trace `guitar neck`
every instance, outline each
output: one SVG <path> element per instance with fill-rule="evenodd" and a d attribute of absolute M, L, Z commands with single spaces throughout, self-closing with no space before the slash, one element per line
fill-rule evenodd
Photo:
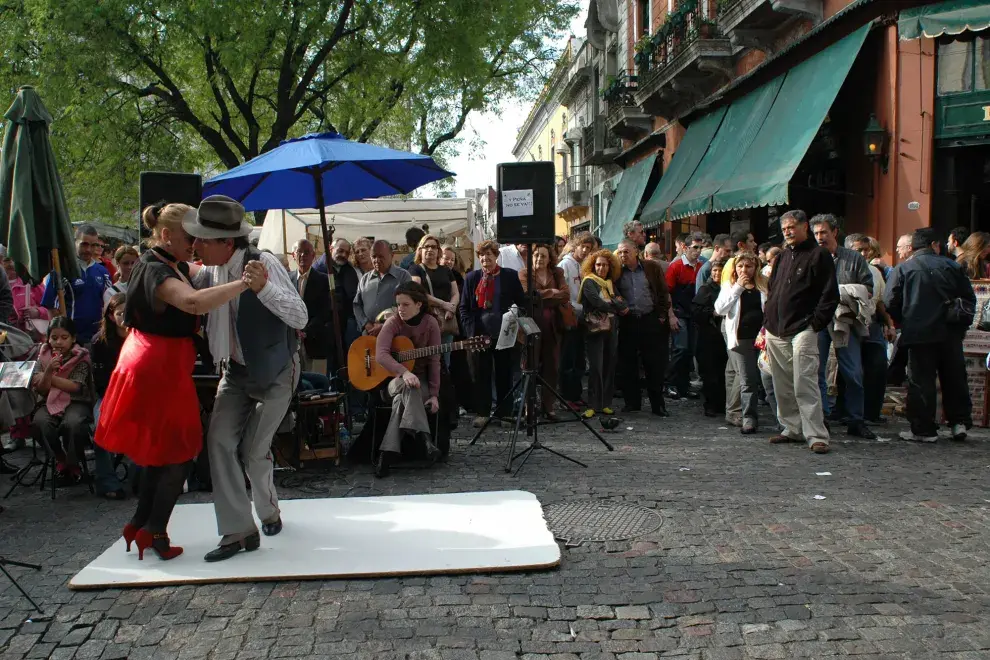
<path fill-rule="evenodd" d="M 459 341 L 448 344 L 444 344 L 416 349 L 400 352 L 393 352 L 392 356 L 396 361 L 401 363 L 426 357 L 464 349 L 468 342 L 464 341 Z"/>

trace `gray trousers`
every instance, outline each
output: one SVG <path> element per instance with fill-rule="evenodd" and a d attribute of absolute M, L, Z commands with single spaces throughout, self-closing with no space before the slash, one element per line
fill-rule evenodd
<path fill-rule="evenodd" d="M 421 379 L 421 386 L 417 388 L 409 388 L 401 378 L 393 378 L 390 382 L 387 389 L 389 394 L 392 398 L 392 411 L 388 426 L 380 446 L 380 451 L 385 451 L 401 453 L 401 440 L 404 432 L 409 432 L 417 435 L 423 433 L 430 438 L 431 431 L 425 406 L 425 402 L 430 396 L 428 382 Z"/>
<path fill-rule="evenodd" d="M 250 481 L 255 509 L 262 522 L 274 522 L 279 516 L 278 500 L 273 479 L 272 440 L 286 413 L 299 375 L 299 360 L 296 356 L 283 370 L 271 385 L 263 387 L 251 380 L 245 367 L 231 361 L 220 381 L 207 436 L 215 510 L 219 534 L 223 536 L 221 544 L 233 543 L 257 532 L 244 479 L 245 471 Z"/>
<path fill-rule="evenodd" d="M 758 390 L 761 379 L 758 363 L 758 352 L 749 339 L 744 341 L 728 352 L 729 361 L 733 363 L 734 369 L 738 376 L 742 418 L 744 422 L 749 421 L 755 426 L 758 422 Z"/>
<path fill-rule="evenodd" d="M 734 416 L 740 416 L 742 411 L 741 394 L 741 386 L 736 366 L 731 356 L 732 351 L 729 351 L 731 357 L 726 361 L 725 374 L 726 400 L 726 419 L 728 420 Z M 721 330 L 727 346 L 727 337 L 723 319 Z"/>

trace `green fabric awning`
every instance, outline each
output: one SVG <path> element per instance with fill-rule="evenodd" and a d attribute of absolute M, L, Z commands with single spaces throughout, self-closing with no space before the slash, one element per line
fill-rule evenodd
<path fill-rule="evenodd" d="M 784 79 L 783 74 L 731 104 L 709 149 L 691 178 L 670 208 L 671 220 L 711 212 L 712 197 L 719 189 L 722 183 L 731 177 L 749 147 L 760 131 L 776 99 Z"/>
<path fill-rule="evenodd" d="M 641 220 L 645 226 L 654 226 L 666 220 L 667 210 L 691 178 L 705 155 L 728 109 L 722 107 L 698 119 L 690 125 L 674 154 L 670 164 L 651 198 L 645 206 L 641 215 Z"/>
<path fill-rule="evenodd" d="M 712 210 L 717 212 L 738 209 L 787 204 L 789 182 L 814 139 L 864 43 L 872 25 L 868 24 L 788 71 L 763 126 L 739 163 L 732 176 L 722 184 L 712 199 Z"/>
<path fill-rule="evenodd" d="M 902 11 L 898 20 L 898 31 L 901 40 L 910 40 L 925 37 L 934 38 L 946 35 L 956 35 L 968 31 L 980 31 L 990 27 L 990 4 L 985 0 L 947 0 L 940 3 L 922 6 Z"/>
<path fill-rule="evenodd" d="M 601 237 L 604 248 L 613 249 L 623 237 L 623 225 L 627 222 L 633 220 L 642 203 L 644 193 L 654 167 L 658 154 L 654 154 L 624 170 L 607 213 L 606 220 L 602 228 Z"/>

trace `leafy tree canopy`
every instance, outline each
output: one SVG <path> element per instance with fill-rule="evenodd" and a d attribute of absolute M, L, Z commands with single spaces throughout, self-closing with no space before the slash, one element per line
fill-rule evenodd
<path fill-rule="evenodd" d="M 505 102 L 531 97 L 539 90 L 558 53 L 551 46 L 578 11 L 572 0 L 288 0 L 261 2 L 235 0 L 0 0 L 0 88 L 12 96 L 18 85 L 35 84 L 55 118 L 53 138 L 74 219 L 130 220 L 137 205 L 137 174 L 143 170 L 220 172 L 305 133 L 335 130 L 347 137 L 427 153 L 444 163 L 462 147 L 462 132 L 470 112 L 495 111 Z"/>

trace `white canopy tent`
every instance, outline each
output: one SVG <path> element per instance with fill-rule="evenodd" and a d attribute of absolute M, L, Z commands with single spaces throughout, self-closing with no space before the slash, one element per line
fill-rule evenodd
<path fill-rule="evenodd" d="M 472 213 L 472 201 L 464 198 L 444 199 L 411 198 L 407 199 L 375 199 L 343 203 L 326 207 L 327 220 L 334 228 L 334 238 L 344 238 L 352 242 L 359 237 L 374 237 L 401 246 L 405 245 L 405 231 L 411 227 L 427 225 L 430 233 L 445 241 L 453 242 L 459 237 L 467 237 Z M 288 254 L 296 240 L 307 238 L 319 244 L 322 252 L 322 241 L 318 209 L 298 209 L 270 213 L 261 231 L 258 246 L 278 254 Z"/>

